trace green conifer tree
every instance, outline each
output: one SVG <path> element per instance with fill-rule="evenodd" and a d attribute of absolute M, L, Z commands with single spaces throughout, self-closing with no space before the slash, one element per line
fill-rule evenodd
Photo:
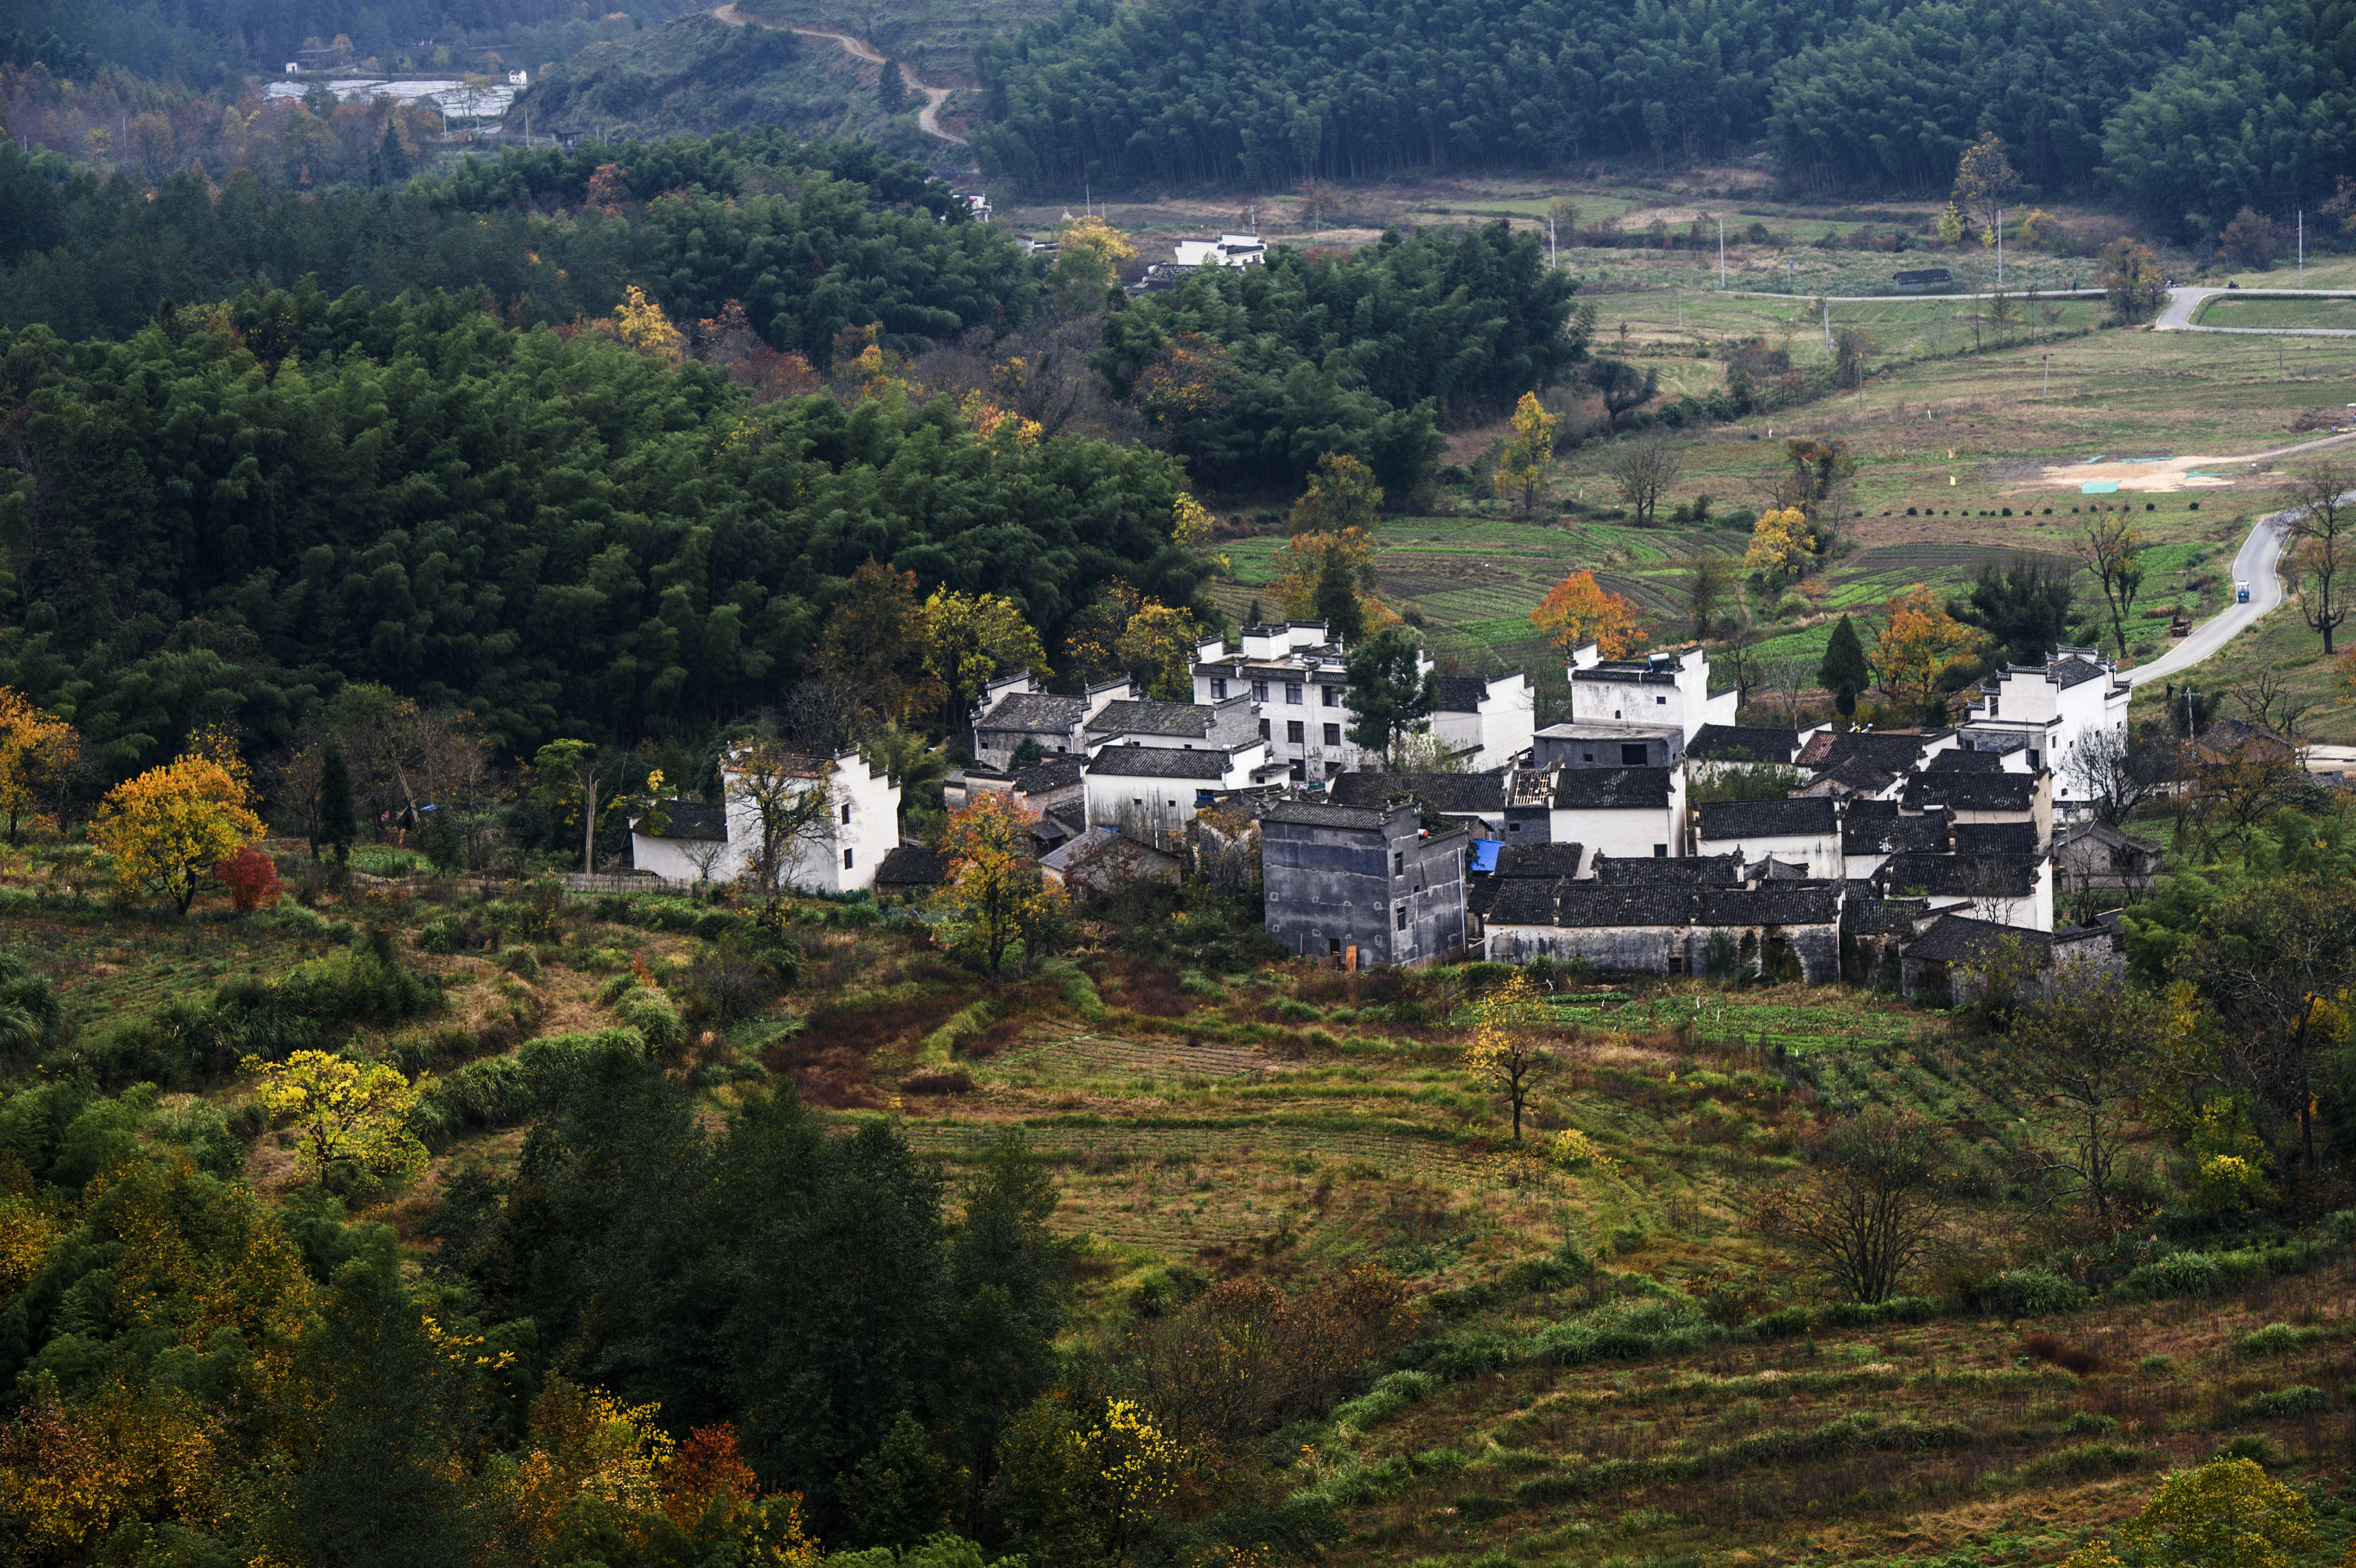
<path fill-rule="evenodd" d="M 324 743 L 319 787 L 318 809 L 311 848 L 316 862 L 323 843 L 334 846 L 339 863 L 348 860 L 349 848 L 359 834 L 349 768 L 340 745 L 332 738 Z"/>
<path fill-rule="evenodd" d="M 1842 617 L 1829 640 L 1818 671 L 1818 682 L 1834 694 L 1837 708 L 1845 719 L 1854 719 L 1858 693 L 1870 682 L 1871 673 L 1862 646 L 1849 618 Z"/>

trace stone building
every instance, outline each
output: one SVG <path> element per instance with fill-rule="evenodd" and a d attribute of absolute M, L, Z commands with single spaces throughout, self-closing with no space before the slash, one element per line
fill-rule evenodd
<path fill-rule="evenodd" d="M 1267 928 L 1290 952 L 1355 963 L 1358 967 L 1424 965 L 1462 952 L 1467 929 L 1464 865 L 1468 834 L 1461 830 L 1426 835 L 1414 807 L 1366 808 L 1285 800 L 1269 807 L 1260 818 L 1261 860 Z"/>

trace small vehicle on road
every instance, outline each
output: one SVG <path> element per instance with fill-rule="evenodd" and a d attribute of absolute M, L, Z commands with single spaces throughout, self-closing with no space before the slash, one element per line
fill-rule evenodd
<path fill-rule="evenodd" d="M 2236 603 L 2244 604 L 2251 602 L 2251 594 L 2249 583 L 2245 580 L 2236 580 Z"/>

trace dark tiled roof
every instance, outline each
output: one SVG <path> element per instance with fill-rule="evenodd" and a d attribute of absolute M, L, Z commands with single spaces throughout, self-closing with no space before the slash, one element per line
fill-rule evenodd
<path fill-rule="evenodd" d="M 2061 688 L 2066 690 L 2088 681 L 2102 677 L 2106 673 L 2100 666 L 2081 659 L 2072 658 L 2048 665 L 2047 676 Z"/>
<path fill-rule="evenodd" d="M 1790 764 L 1798 750 L 1796 730 L 1705 724 L 1696 734 L 1684 753 L 1689 758 L 1710 761 Z"/>
<path fill-rule="evenodd" d="M 2125 833 L 2095 818 L 2091 817 L 2058 832 L 2055 841 L 2055 849 L 2085 839 L 2092 839 L 2108 848 L 2135 851 L 2148 855 L 2158 855 L 2163 847 L 2156 841 Z"/>
<path fill-rule="evenodd" d="M 1812 785 L 1836 785 L 1847 790 L 1862 795 L 1878 795 L 1887 789 L 1897 776 L 1876 766 L 1861 755 L 1851 755 L 1815 775 Z"/>
<path fill-rule="evenodd" d="M 1043 693 L 1013 693 L 1003 697 L 983 715 L 976 728 L 983 730 L 1012 730 L 1067 733 L 1082 720 L 1086 708 L 1084 699 Z"/>
<path fill-rule="evenodd" d="M 1861 757 L 1873 766 L 1893 775 L 1910 771 L 1932 736 L 1910 732 L 1825 732 L 1813 736 L 1798 758 L 1800 767 L 1817 771 L 1826 769 L 1853 756 Z"/>
<path fill-rule="evenodd" d="M 1842 905 L 1842 929 L 1857 935 L 1910 934 L 1929 913 L 1927 901 L 1920 899 L 1884 899 L 1878 897 L 1861 897 L 1853 892 Z"/>
<path fill-rule="evenodd" d="M 727 838 L 725 808 L 720 805 L 684 800 L 664 802 L 663 810 L 669 820 L 663 831 L 659 833 L 633 824 L 633 831 L 650 838 L 724 842 Z"/>
<path fill-rule="evenodd" d="M 2038 827 L 2033 822 L 1990 823 L 1956 823 L 1953 831 L 1954 850 L 1958 855 L 2035 856 L 2038 853 Z"/>
<path fill-rule="evenodd" d="M 1551 803 L 1555 809 L 1664 809 L 1673 790 L 1672 771 L 1666 768 L 1565 768 L 1557 785 Z"/>
<path fill-rule="evenodd" d="M 1089 777 L 1125 777 L 1174 779 L 1217 781 L 1226 778 L 1229 760 L 1225 750 L 1194 750 L 1161 746 L 1109 746 L 1099 751 L 1087 768 Z"/>
<path fill-rule="evenodd" d="M 1108 702 L 1086 726 L 1089 734 L 1135 733 L 1200 738 L 1207 735 L 1211 722 L 1210 709 L 1187 703 L 1149 700 L 1124 699 Z"/>
<path fill-rule="evenodd" d="M 1836 884 L 1795 883 L 1763 888 L 1558 880 L 1550 884 L 1533 880 L 1505 883 L 1499 887 L 1487 918 L 1492 925 L 1549 926 L 1569 929 L 1832 924 L 1839 918 L 1840 895 Z"/>
<path fill-rule="evenodd" d="M 2038 775 L 1999 772 L 1984 774 L 1951 773 L 1916 775 L 1908 780 L 1901 800 L 1908 808 L 1920 811 L 1932 804 L 1944 804 L 1954 810 L 1976 810 L 2029 811 L 2034 806 L 2039 780 Z"/>
<path fill-rule="evenodd" d="M 1083 778 L 1083 766 L 1076 758 L 1064 757 L 1050 760 L 1018 770 L 1013 777 L 1014 789 L 1025 794 L 1041 794 L 1080 783 Z"/>
<path fill-rule="evenodd" d="M 1950 818 L 1944 810 L 1922 814 L 1901 814 L 1897 801 L 1859 801 L 1851 803 L 1842 822 L 1842 848 L 1844 854 L 1854 854 L 1944 852 L 1950 843 Z"/>
<path fill-rule="evenodd" d="M 1389 813 L 1377 809 L 1288 800 L 1275 803 L 1261 815 L 1262 823 L 1285 824 L 1360 830 L 1382 830 L 1387 823 Z"/>
<path fill-rule="evenodd" d="M 928 848 L 903 845 L 889 852 L 876 868 L 875 880 L 879 885 L 902 886 L 937 886 L 947 880 L 947 864 L 937 853 Z"/>
<path fill-rule="evenodd" d="M 1950 913 L 1940 916 L 1920 937 L 1901 949 L 1902 957 L 1934 961 L 1985 961 L 2006 938 L 2018 939 L 2027 950 L 2039 953 L 2050 951 L 2052 942 L 2051 934 L 2029 929 L 2008 927 L 1977 918 Z"/>
<path fill-rule="evenodd" d="M 1086 802 L 1081 800 L 1071 800 L 1050 807 L 1043 813 L 1044 817 L 1060 823 L 1073 835 L 1086 832 Z"/>
<path fill-rule="evenodd" d="M 1411 792 L 1442 813 L 1467 814 L 1502 811 L 1506 802 L 1507 782 L 1501 773 L 1353 772 L 1337 775 L 1328 784 L 1329 792 L 1339 805 L 1378 806 L 1387 797 Z"/>
<path fill-rule="evenodd" d="M 1577 876 L 1584 847 L 1577 843 L 1547 843 L 1525 844 L 1508 843 L 1500 846 L 1494 875 L 1501 878 L 1562 877 Z"/>
<path fill-rule="evenodd" d="M 1954 749 L 1934 754 L 1925 770 L 1936 774 L 1959 773 L 1988 774 L 2007 771 L 2003 757 L 1994 752 Z"/>
<path fill-rule="evenodd" d="M 1763 838 L 1830 834 L 1837 825 L 1837 807 L 1831 799 L 1802 797 L 1771 800 L 1704 802 L 1698 809 L 1698 838 L 1713 842 L 1744 842 Z"/>
<path fill-rule="evenodd" d="M 1954 854 L 1906 853 L 1892 855 L 1875 874 L 1874 883 L 1888 893 L 1973 897 L 2016 897 L 2030 896 L 2036 886 L 2039 861 L 2035 856 L 1989 855 L 1959 856 Z"/>
<path fill-rule="evenodd" d="M 1438 697 L 1437 707 L 1440 712 L 1476 713 L 1480 704 L 1488 695 L 1487 682 L 1484 678 L 1462 676 L 1438 676 L 1436 680 Z"/>
<path fill-rule="evenodd" d="M 1738 855 L 1677 857 L 1624 856 L 1615 857 L 1598 854 L 1591 868 L 1596 879 L 1617 885 L 1654 884 L 1695 886 L 1734 883 L 1741 881 L 1741 864 Z"/>

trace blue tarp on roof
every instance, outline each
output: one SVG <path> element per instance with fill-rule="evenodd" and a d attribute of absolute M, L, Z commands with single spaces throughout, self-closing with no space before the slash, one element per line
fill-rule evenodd
<path fill-rule="evenodd" d="M 1502 847 L 1500 841 L 1477 839 L 1471 842 L 1471 870 L 1479 873 L 1493 873 L 1496 868 L 1499 852 Z"/>

